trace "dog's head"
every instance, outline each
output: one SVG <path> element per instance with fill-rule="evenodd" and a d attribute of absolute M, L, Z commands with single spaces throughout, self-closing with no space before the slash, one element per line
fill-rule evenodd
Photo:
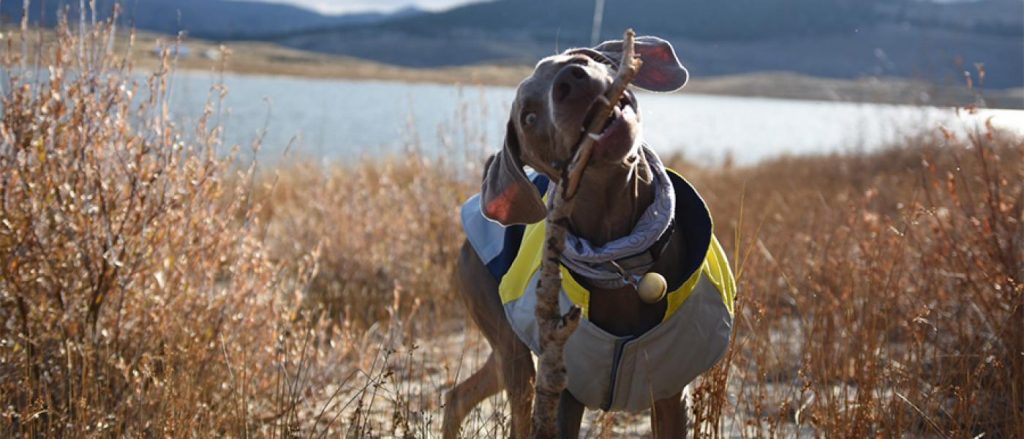
<path fill-rule="evenodd" d="M 590 121 L 598 111 L 597 98 L 604 95 L 612 83 L 621 57 L 622 41 L 608 41 L 594 48 L 576 48 L 541 60 L 536 66 L 534 72 L 519 85 L 507 124 L 504 146 L 486 165 L 482 195 L 482 205 L 485 216 L 506 225 L 534 223 L 543 219 L 546 213 L 541 196 L 527 178 L 523 166 L 529 166 L 555 180 L 561 176 L 555 174 L 573 155 Z M 587 172 L 598 172 L 601 167 L 622 166 L 627 159 L 634 157 L 640 143 L 640 113 L 635 95 L 627 91 L 594 146 Z M 645 36 L 636 38 L 635 50 L 644 63 L 632 83 L 643 89 L 665 92 L 676 90 L 686 83 L 688 75 L 668 42 L 656 37 Z"/>

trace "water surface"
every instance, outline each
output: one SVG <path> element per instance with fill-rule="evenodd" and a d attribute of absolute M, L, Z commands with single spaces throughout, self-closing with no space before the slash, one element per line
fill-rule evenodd
<path fill-rule="evenodd" d="M 263 134 L 263 158 L 272 161 L 298 156 L 343 160 L 369 155 L 397 154 L 414 147 L 428 154 L 469 153 L 475 157 L 500 148 L 514 89 L 507 87 L 472 87 L 375 81 L 353 81 L 225 74 L 222 79 L 229 92 L 223 106 L 226 144 L 249 145 L 258 134 Z M 1024 110 L 986 110 L 975 116 L 963 116 L 948 108 L 715 96 L 682 93 L 670 94 L 640 93 L 639 98 L 646 140 L 661 154 L 678 152 L 699 163 L 717 163 L 729 154 L 738 163 L 749 163 L 784 154 L 817 153 L 847 150 L 869 150 L 893 143 L 924 128 L 936 131 L 940 125 L 957 130 L 991 117 L 994 124 L 1024 131 Z M 175 118 L 185 123 L 198 117 L 219 74 L 178 72 L 173 79 L 171 107 Z M 290 144 L 291 155 L 283 156 Z"/>

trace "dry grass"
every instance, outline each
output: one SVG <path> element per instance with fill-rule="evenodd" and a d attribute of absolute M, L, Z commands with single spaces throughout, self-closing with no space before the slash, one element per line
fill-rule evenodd
<path fill-rule="evenodd" d="M 216 156 L 218 129 L 207 124 L 208 116 L 186 133 L 167 121 L 164 98 L 167 70 L 159 70 L 143 85 L 129 80 L 130 64 L 109 54 L 105 44 L 110 28 L 100 27 L 81 35 L 62 29 L 61 45 L 52 47 L 48 72 L 23 63 L 17 50 L 7 50 L 4 68 L 12 76 L 4 88 L 0 154 L 0 291 L 2 295 L 0 369 L 4 435 L 49 436 L 180 434 L 190 431 L 243 431 L 252 412 L 272 405 L 273 357 L 263 351 L 282 345 L 277 316 L 283 311 L 281 299 L 272 294 L 280 280 L 256 240 L 252 201 L 244 185 L 228 182 L 251 180 L 251 170 L 232 168 L 232 161 Z"/>
<path fill-rule="evenodd" d="M 419 155 L 376 162 L 367 160 L 352 166 L 323 167 L 310 164 L 294 164 L 279 170 L 265 198 L 265 221 L 270 225 L 265 236 L 275 258 L 290 261 L 316 248 L 318 269 L 305 297 L 306 303 L 336 322 L 346 322 L 365 328 L 388 317 L 383 305 L 388 305 L 392 291 L 410 292 L 431 319 L 453 316 L 452 304 L 457 298 L 448 281 L 454 273 L 454 263 L 460 249 L 462 236 L 456 209 L 472 192 L 474 186 L 447 173 L 448 165 L 433 163 Z"/>
<path fill-rule="evenodd" d="M 694 173 L 719 221 L 718 234 L 732 234 L 741 295 L 737 338 L 727 362 L 711 378 L 729 373 L 729 398 L 738 415 L 749 417 L 742 432 L 755 436 L 792 434 L 799 425 L 819 434 L 855 437 L 917 435 L 963 437 L 983 434 L 1010 437 L 1024 435 L 1024 301 L 1024 226 L 1024 139 L 984 129 L 960 139 L 940 135 L 922 136 L 902 146 L 874 154 L 780 159 L 745 170 Z M 719 387 L 708 387 L 708 399 L 722 398 Z"/>
<path fill-rule="evenodd" d="M 461 236 L 456 209 L 479 182 L 478 162 L 411 154 L 402 158 L 325 166 L 298 164 L 263 172 L 224 149 L 212 109 L 198 126 L 178 127 L 169 122 L 163 100 L 168 60 L 145 82 L 134 80 L 132 62 L 109 49 L 111 28 L 102 25 L 82 33 L 63 28 L 57 46 L 6 40 L 0 144 L 0 431 L 3 437 L 156 436 L 429 436 L 439 431 L 441 393 L 474 370 L 488 351 L 451 289 L 450 275 Z M 690 407 L 694 432 L 702 436 L 1019 437 L 1024 432 L 1024 139 L 984 128 L 958 139 L 924 126 L 930 133 L 878 154 L 782 158 L 743 169 L 703 169 L 670 159 L 702 191 L 717 219 L 716 232 L 730 251 L 740 288 L 734 345 L 723 362 L 693 385 Z M 500 395 L 472 414 L 463 427 L 467 436 L 495 437 L 509 433 Z M 592 413 L 587 415 L 587 436 L 645 435 L 643 417 Z M 464 132 L 449 156 L 488 148 Z M 34 49 L 39 53 L 41 71 L 21 57 Z"/>

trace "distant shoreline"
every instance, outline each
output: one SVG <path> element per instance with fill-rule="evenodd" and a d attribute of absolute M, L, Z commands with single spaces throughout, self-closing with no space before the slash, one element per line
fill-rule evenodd
<path fill-rule="evenodd" d="M 807 100 L 938 106 L 964 106 L 974 104 L 985 108 L 1024 109 L 1024 88 L 1000 90 L 969 89 L 965 86 L 940 85 L 900 78 L 837 79 L 814 77 L 788 72 L 762 72 L 724 76 L 702 77 L 694 71 L 692 78 L 683 93 Z M 482 65 L 424 69 L 400 67 L 344 57 L 302 51 L 266 43 L 252 42 L 236 42 L 226 45 L 229 55 L 225 63 L 197 55 L 220 50 L 217 44 L 194 40 L 186 43 L 193 54 L 178 61 L 177 67 L 185 70 L 216 71 L 222 63 L 225 71 L 237 74 L 255 74 L 343 80 L 371 80 L 492 86 L 515 86 L 533 70 L 531 66 Z M 148 63 L 155 67 L 157 59 L 151 50 L 136 55 L 135 60 L 144 68 Z M 138 47 L 154 47 L 155 37 L 138 40 Z"/>
<path fill-rule="evenodd" d="M 964 107 L 973 103 L 981 108 L 991 109 L 1024 110 L 1024 88 L 1001 90 L 977 90 L 937 85 L 894 78 L 864 78 L 855 80 L 812 77 L 789 72 L 758 72 L 747 74 L 693 78 L 679 93 L 746 98 L 757 98 L 917 106 L 950 107 Z M 523 72 L 520 79 L 529 74 L 530 69 L 493 66 L 473 66 L 447 69 L 411 69 L 407 72 L 380 75 L 366 74 L 358 68 L 351 73 L 325 74 L 274 70 L 224 69 L 225 73 L 243 76 L 261 76 L 332 81 L 374 81 L 493 87 L 515 87 L 519 81 L 502 81 L 511 73 Z M 197 73 L 217 73 L 214 69 L 180 65 L 177 70 Z M 485 72 L 506 69 L 495 79 L 488 78 Z"/>
<path fill-rule="evenodd" d="M 264 42 L 233 42 L 224 44 L 194 39 L 185 39 L 186 55 L 176 60 L 175 67 L 181 70 L 208 72 L 223 72 L 246 75 L 264 75 L 343 80 L 366 80 L 492 86 L 515 86 L 532 71 L 532 67 L 523 65 L 480 65 L 425 69 L 399 67 L 351 58 L 297 50 Z M 814 77 L 789 72 L 762 72 L 723 76 L 702 77 L 699 72 L 692 72 L 691 80 L 682 93 L 805 100 L 936 106 L 959 106 L 976 105 L 983 108 L 1024 109 L 1024 88 L 1001 90 L 970 89 L 962 85 L 941 85 L 899 78 L 837 79 Z M 131 50 L 134 67 L 145 70 L 155 70 L 161 63 L 156 51 L 158 43 L 173 44 L 172 37 L 140 32 L 135 34 L 135 44 Z M 116 44 L 122 52 L 127 49 L 127 39 L 119 38 Z M 226 49 L 227 57 L 221 60 L 222 47 Z"/>
<path fill-rule="evenodd" d="M 692 77 L 690 83 L 679 93 L 802 100 L 932 106 L 945 107 L 975 105 L 983 108 L 1000 109 L 1024 109 L 1024 88 L 1001 90 L 968 89 L 964 87 L 943 86 L 897 78 L 863 78 L 854 80 L 813 77 L 789 72 L 759 72 L 746 74 L 704 77 Z M 286 67 L 261 69 L 225 67 L 225 72 L 240 75 L 255 75 L 293 77 L 326 80 L 381 81 L 459 85 L 515 87 L 521 79 L 528 75 L 531 69 L 522 67 L 489 65 L 433 69 L 410 69 L 366 63 L 366 66 L 355 66 L 349 71 L 308 71 Z M 210 72 L 215 69 L 183 65 L 179 69 L 196 72 Z"/>

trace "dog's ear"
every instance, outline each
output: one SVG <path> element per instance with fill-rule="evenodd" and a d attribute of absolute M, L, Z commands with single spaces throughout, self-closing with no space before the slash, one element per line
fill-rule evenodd
<path fill-rule="evenodd" d="M 688 79 L 688 73 L 686 69 L 680 62 L 673 48 L 669 42 L 660 38 L 652 36 L 640 36 L 635 39 L 635 51 L 643 63 L 633 83 L 639 87 L 650 91 L 667 92 L 674 91 L 684 86 Z M 619 39 L 605 42 L 593 49 L 611 59 L 617 65 L 621 59 L 623 42 Z"/>
<path fill-rule="evenodd" d="M 505 225 L 534 223 L 543 220 L 546 215 L 546 209 L 538 191 L 525 174 L 521 157 L 521 150 L 513 124 L 511 120 L 507 124 L 504 146 L 501 151 L 490 158 L 485 168 L 481 196 L 481 208 L 485 217 Z"/>

